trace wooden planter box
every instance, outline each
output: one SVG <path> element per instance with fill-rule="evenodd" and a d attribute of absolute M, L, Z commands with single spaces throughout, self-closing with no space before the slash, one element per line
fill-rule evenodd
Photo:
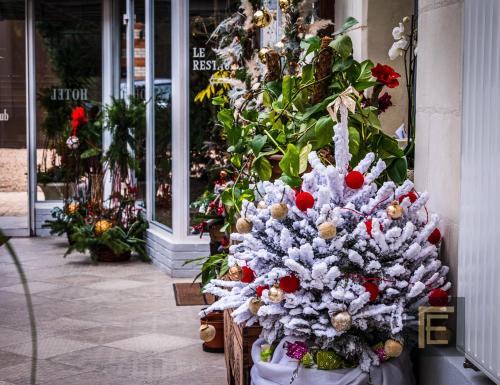
<path fill-rule="evenodd" d="M 250 370 L 253 365 L 251 354 L 252 344 L 258 339 L 262 329 L 260 326 L 255 326 L 247 327 L 243 325 L 238 325 L 234 323 L 231 315 L 232 309 L 224 310 L 224 320 L 225 358 L 227 373 L 227 381 L 228 385 L 250 385 Z"/>

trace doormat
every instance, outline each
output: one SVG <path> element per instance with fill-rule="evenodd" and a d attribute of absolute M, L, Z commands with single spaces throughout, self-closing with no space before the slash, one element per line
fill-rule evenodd
<path fill-rule="evenodd" d="M 200 283 L 173 283 L 176 305 L 179 306 L 209 305 L 215 302 L 214 296 L 210 294 L 205 294 L 201 293 L 201 287 Z"/>

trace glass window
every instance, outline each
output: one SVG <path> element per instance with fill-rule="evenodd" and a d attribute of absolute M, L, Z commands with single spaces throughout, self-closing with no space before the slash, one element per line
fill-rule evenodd
<path fill-rule="evenodd" d="M 172 227 L 172 194 L 171 127 L 171 15 L 171 0 L 154 0 L 154 71 L 155 105 L 154 146 L 154 189 L 155 193 L 153 215 L 154 220 L 170 228 Z"/>
<path fill-rule="evenodd" d="M 216 56 L 212 49 L 216 47 L 214 40 L 210 38 L 213 32 L 220 22 L 238 10 L 239 1 L 229 0 L 224 1 L 216 0 L 209 1 L 205 0 L 191 0 L 189 4 L 190 32 L 190 156 L 190 203 L 198 199 L 205 191 L 213 189 L 212 182 L 217 179 L 221 170 L 221 157 L 222 151 L 225 147 L 219 131 L 216 126 L 216 107 L 211 104 L 210 99 L 199 94 L 209 85 L 209 78 L 217 71 L 221 69 L 216 61 Z M 193 224 L 193 214 L 196 209 L 192 209 L 190 223 Z"/>
<path fill-rule="evenodd" d="M 0 228 L 7 229 L 27 228 L 28 197 L 27 190 L 27 177 L 26 122 L 25 41 L 25 10 L 23 1 L 9 0 L 0 0 L 0 156 Z"/>
<path fill-rule="evenodd" d="M 66 144 L 66 140 L 74 133 L 70 123 L 72 109 L 77 106 L 84 107 L 87 113 L 98 113 L 101 100 L 101 27 L 102 21 L 101 0 L 35 0 L 35 39 L 37 114 L 37 180 L 39 200 L 58 200 L 72 195 L 79 175 L 80 159 L 80 152 L 71 151 Z M 96 133 L 96 137 L 100 138 L 100 133 Z"/>

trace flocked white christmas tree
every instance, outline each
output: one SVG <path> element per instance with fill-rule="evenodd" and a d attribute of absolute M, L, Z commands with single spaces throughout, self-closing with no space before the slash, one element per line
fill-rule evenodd
<path fill-rule="evenodd" d="M 213 280 L 204 290 L 221 298 L 204 312 L 234 308 L 232 315 L 237 323 L 260 324 L 263 328 L 262 337 L 272 344 L 287 336 L 296 337 L 321 348 L 331 350 L 367 371 L 382 360 L 398 356 L 406 343 L 407 329 L 415 319 L 418 306 L 430 302 L 437 305 L 447 301 L 447 292 L 451 285 L 446 278 L 449 269 L 438 260 L 440 237 L 437 215 L 428 215 L 425 205 L 429 198 L 428 193 L 416 193 L 411 180 L 398 187 L 391 180 L 378 187 L 375 182 L 385 169 L 385 163 L 380 160 L 374 164 L 375 156 L 371 152 L 350 171 L 349 164 L 351 157 L 348 150 L 347 105 L 341 102 L 336 104 L 342 118 L 335 128 L 335 166 L 322 164 L 315 152 L 310 152 L 309 159 L 312 171 L 303 175 L 300 193 L 279 181 L 259 183 L 256 203 L 245 202 L 237 226 L 238 233 L 231 234 L 231 239 L 237 243 L 231 246 L 229 260 L 231 280 Z M 375 352 L 373 346 L 378 342 L 384 344 L 381 352 Z"/>

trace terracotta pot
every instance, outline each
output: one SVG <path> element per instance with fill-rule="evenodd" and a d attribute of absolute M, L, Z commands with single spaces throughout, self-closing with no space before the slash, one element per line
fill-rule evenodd
<path fill-rule="evenodd" d="M 130 251 L 120 254 L 116 254 L 113 250 L 106 246 L 97 246 L 92 250 L 97 257 L 98 262 L 124 262 L 129 260 L 131 256 L 131 252 Z"/>
<path fill-rule="evenodd" d="M 202 318 L 200 320 L 201 325 L 208 324 L 214 326 L 216 331 L 215 338 L 211 341 L 203 343 L 203 351 L 208 352 L 219 353 L 224 352 L 224 317 L 223 312 L 218 311 L 209 314 Z"/>
<path fill-rule="evenodd" d="M 224 238 L 225 237 L 225 233 L 220 231 L 223 225 L 224 224 L 213 224 L 208 229 L 210 237 L 210 241 L 216 243 L 214 242 L 218 242 L 220 243 Z"/>
<path fill-rule="evenodd" d="M 270 181 L 272 181 L 276 180 L 280 178 L 282 174 L 282 171 L 279 165 L 279 162 L 283 159 L 283 155 L 281 154 L 275 154 L 268 157 L 268 159 L 272 168 L 272 173 Z"/>

